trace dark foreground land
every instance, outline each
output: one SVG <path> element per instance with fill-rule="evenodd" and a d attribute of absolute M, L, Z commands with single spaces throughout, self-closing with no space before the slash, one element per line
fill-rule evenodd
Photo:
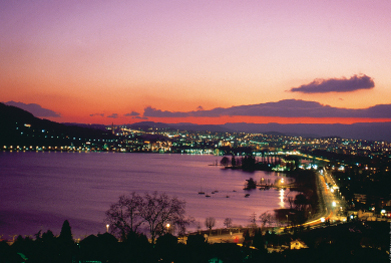
<path fill-rule="evenodd" d="M 296 229 L 293 233 L 278 235 L 271 233 L 265 233 L 256 229 L 251 233 L 246 233 L 242 246 L 232 243 L 208 244 L 202 235 L 192 235 L 188 237 L 186 244 L 178 243 L 178 238 L 168 233 L 158 238 L 155 245 L 151 244 L 145 236 L 134 233 L 128 235 L 127 239 L 120 242 L 112 235 L 108 233 L 89 236 L 79 242 L 75 243 L 69 230 L 63 232 L 56 238 L 50 230 L 45 233 L 39 233 L 33 238 L 19 236 L 11 246 L 4 241 L 0 242 L 0 262 L 137 262 L 236 262 L 331 262 L 336 263 L 341 262 L 389 262 L 390 236 L 390 224 L 385 222 L 365 222 L 357 221 L 344 224 L 311 230 Z M 291 249 L 292 241 L 301 241 L 308 248 L 298 249 Z M 269 253 L 271 247 L 286 247 L 282 252 Z"/>

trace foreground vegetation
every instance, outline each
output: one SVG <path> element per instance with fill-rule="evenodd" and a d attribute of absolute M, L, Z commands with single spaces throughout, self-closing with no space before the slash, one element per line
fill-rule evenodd
<path fill-rule="evenodd" d="M 189 235 L 186 243 L 179 243 L 178 238 L 168 233 L 157 238 L 155 244 L 150 243 L 145 235 L 129 232 L 121 242 L 114 236 L 108 233 L 95 235 L 91 235 L 76 243 L 72 238 L 71 230 L 68 221 L 64 221 L 61 233 L 57 238 L 50 230 L 44 233 L 38 232 L 34 238 L 19 236 L 13 244 L 9 245 L 4 241 L 0 242 L 0 262 L 119 262 L 219 262 L 299 262 L 389 262 L 389 224 L 385 222 L 369 222 L 364 224 L 358 221 L 336 226 L 332 226 L 311 230 L 297 229 L 288 234 L 278 235 L 274 233 L 258 229 L 244 234 L 243 247 L 233 243 L 209 244 L 203 235 Z M 301 250 L 290 249 L 291 241 L 302 240 L 309 247 Z M 282 252 L 267 253 L 272 250 L 281 248 L 286 247 Z"/>

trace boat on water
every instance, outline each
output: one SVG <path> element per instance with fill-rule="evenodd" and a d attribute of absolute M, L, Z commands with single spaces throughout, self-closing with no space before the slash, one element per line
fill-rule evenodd
<path fill-rule="evenodd" d="M 247 194 L 243 197 L 247 198 L 251 195 L 249 194 Z"/>
<path fill-rule="evenodd" d="M 210 195 L 206 194 L 205 197 L 212 197 Z"/>

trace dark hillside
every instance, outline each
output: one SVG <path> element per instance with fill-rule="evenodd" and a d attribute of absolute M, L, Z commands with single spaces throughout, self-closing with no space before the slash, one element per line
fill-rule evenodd
<path fill-rule="evenodd" d="M 0 102 L 0 145 L 11 146 L 9 145 L 32 146 L 38 145 L 41 146 L 55 146 L 72 145 L 77 146 L 91 139 L 112 139 L 116 138 L 109 132 L 95 129 L 81 127 L 72 125 L 72 126 L 62 124 L 43 119 L 36 118 L 30 113 L 14 106 L 8 106 Z"/>

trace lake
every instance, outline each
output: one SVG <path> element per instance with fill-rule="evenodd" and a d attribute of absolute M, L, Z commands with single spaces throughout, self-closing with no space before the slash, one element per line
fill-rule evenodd
<path fill-rule="evenodd" d="M 273 181 L 285 175 L 271 172 L 257 171 L 251 173 L 237 170 L 223 169 L 219 166 L 211 166 L 223 157 L 207 155 L 109 153 L 47 152 L 0 152 L 0 233 L 6 240 L 15 235 L 32 235 L 41 230 L 46 232 L 49 228 L 55 235 L 60 233 L 62 223 L 66 218 L 70 223 L 74 238 L 82 238 L 88 235 L 106 232 L 104 221 L 106 210 L 123 194 L 128 194 L 134 191 L 141 193 L 157 191 L 186 201 L 186 214 L 195 218 L 205 230 L 204 222 L 206 217 L 216 217 L 216 227 L 223 227 L 224 218 L 231 218 L 234 225 L 247 226 L 250 222 L 250 217 L 254 212 L 258 217 L 261 213 L 288 206 L 282 201 L 289 191 L 282 192 L 275 190 L 252 190 L 248 198 L 243 197 L 249 192 L 243 190 L 245 180 L 251 177 L 258 182 L 262 178 Z M 197 193 L 201 190 L 210 195 L 209 199 Z"/>

